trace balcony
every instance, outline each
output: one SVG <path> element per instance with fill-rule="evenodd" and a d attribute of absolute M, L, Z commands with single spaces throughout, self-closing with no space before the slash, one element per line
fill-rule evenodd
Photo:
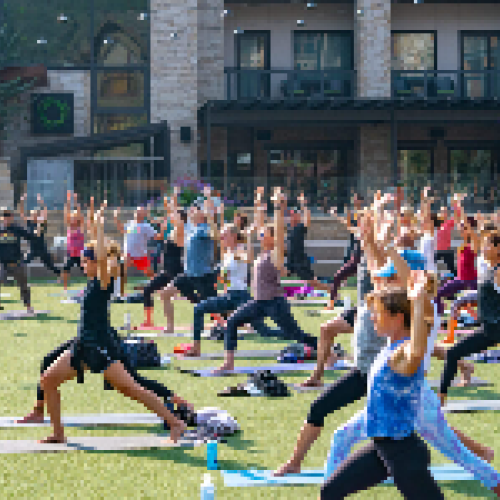
<path fill-rule="evenodd" d="M 472 71 L 458 70 L 429 70 L 427 71 L 392 71 L 392 93 L 394 98 L 423 98 L 444 99 L 451 98 L 476 99 L 480 98 L 487 99 L 500 97 L 500 72 L 495 70 Z"/>
<path fill-rule="evenodd" d="M 355 97 L 356 72 L 352 70 L 280 70 L 274 69 L 268 70 L 225 68 L 225 100 L 267 99 L 271 100 L 316 99 L 351 98 Z"/>

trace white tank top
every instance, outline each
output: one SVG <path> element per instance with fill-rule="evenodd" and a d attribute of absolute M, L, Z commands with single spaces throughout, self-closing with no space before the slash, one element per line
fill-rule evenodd
<path fill-rule="evenodd" d="M 440 327 L 441 323 L 441 319 L 438 313 L 437 305 L 433 301 L 434 311 L 434 324 L 429 336 L 428 341 L 428 346 L 427 351 L 425 355 L 423 363 L 424 363 L 424 371 L 427 372 L 430 368 L 431 360 L 431 356 L 436 342 Z"/>

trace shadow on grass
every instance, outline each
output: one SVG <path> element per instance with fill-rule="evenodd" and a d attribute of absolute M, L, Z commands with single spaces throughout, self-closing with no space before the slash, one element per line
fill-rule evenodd
<path fill-rule="evenodd" d="M 483 486 L 479 482 L 473 481 L 464 481 L 458 482 L 448 481 L 444 482 L 444 480 L 441 484 L 446 489 L 454 491 L 458 494 L 466 494 L 469 498 L 473 497 L 482 498 L 498 498 L 494 493 Z"/>
<path fill-rule="evenodd" d="M 185 452 L 194 448 L 184 448 L 172 447 L 172 448 L 141 450 L 127 450 L 105 451 L 89 451 L 92 453 L 120 455 L 127 455 L 132 458 L 147 458 L 157 460 L 167 460 L 172 461 L 178 464 L 183 464 L 199 468 L 206 470 L 207 466 L 207 460 L 203 457 L 192 456 Z M 218 460 L 219 470 L 244 470 L 262 468 L 262 464 L 250 463 L 244 463 L 232 460 Z"/>
<path fill-rule="evenodd" d="M 31 321 L 38 321 L 42 323 L 50 322 L 55 321 L 60 321 L 65 319 L 64 317 L 52 315 L 50 314 L 39 314 L 39 315 L 32 317 L 21 318 L 21 319 Z"/>
<path fill-rule="evenodd" d="M 500 399 L 499 393 L 490 388 L 482 387 L 465 387 L 463 388 L 450 388 L 448 395 L 448 401 L 457 400 L 457 398 L 464 398 L 468 400 L 496 400 Z"/>

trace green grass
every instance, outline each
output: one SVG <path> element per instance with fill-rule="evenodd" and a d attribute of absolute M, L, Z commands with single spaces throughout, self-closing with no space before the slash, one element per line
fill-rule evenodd
<path fill-rule="evenodd" d="M 194 449 L 172 449 L 145 451 L 79 452 L 46 454 L 0 455 L 0 469 L 2 473 L 2 498 L 31 499 L 196 499 L 206 468 L 205 448 Z M 317 393 L 294 394 L 285 399 L 241 398 L 217 398 L 216 393 L 228 385 L 243 381 L 246 377 L 218 378 L 194 378 L 169 369 L 145 371 L 148 376 L 158 379 L 200 408 L 206 406 L 216 406 L 225 409 L 238 420 L 244 432 L 219 446 L 219 464 L 222 469 L 275 468 L 287 460 L 293 450 L 297 434 Z M 1 386 L 2 416 L 13 416 L 26 414 L 34 402 L 42 355 L 76 334 L 80 306 L 60 304 L 60 298 L 48 294 L 61 291 L 61 286 L 36 284 L 32 288 L 34 308 L 51 310 L 51 318 L 2 322 L 2 366 L 3 380 Z M 65 415 L 100 412 L 144 412 L 144 407 L 112 391 L 104 391 L 102 376 L 87 374 L 84 386 L 72 381 L 62 387 L 62 411 Z M 310 500 L 318 498 L 320 486 L 260 488 L 225 488 L 220 473 L 212 473 L 218 499 L 256 500 L 261 498 Z M 498 416 L 494 411 L 475 414 L 449 415 L 449 421 L 472 437 L 494 448 L 500 454 Z M 304 468 L 323 468 L 334 430 L 365 405 L 363 400 L 328 416 L 323 433 L 313 447 L 303 464 Z M 451 389 L 452 398 L 496 398 L 500 366 L 477 364 L 476 375 L 495 382 L 495 386 L 485 388 Z M 495 498 L 490 492 L 477 482 L 440 483 L 447 499 Z M 157 426 L 138 425 L 100 430 L 67 428 L 67 436 L 100 435 L 140 435 L 161 430 Z M 48 434 L 48 428 L 1 429 L 0 439 L 39 439 Z M 138 305 L 112 305 L 112 324 L 122 326 L 124 313 L 131 312 L 134 324 L 142 321 L 142 307 Z M 374 488 L 351 497 L 357 499 L 394 499 L 402 497 L 393 486 Z M 330 316 L 308 317 L 303 307 L 296 307 L 294 312 L 298 321 L 307 331 L 319 335 L 319 325 Z M 240 349 L 262 348 L 270 349 L 283 347 L 287 342 L 261 341 L 256 337 L 240 342 Z M 183 301 L 176 301 L 176 323 L 191 322 L 192 306 Z M 1 299 L 6 309 L 22 308 L 17 287 L 2 287 L 2 293 L 11 292 L 11 299 Z M 158 339 L 161 354 L 170 353 L 175 345 L 183 339 Z M 287 382 L 300 382 L 307 374 L 294 373 L 281 376 Z M 203 341 L 203 351 L 222 350 L 222 343 Z M 439 377 L 443 364 L 433 360 L 431 378 Z M 164 324 L 161 303 L 157 303 L 155 319 L 158 324 Z M 432 461 L 436 464 L 446 463 L 444 458 L 432 450 Z M 192 366 L 215 366 L 215 361 L 199 362 L 191 361 Z M 350 336 L 338 338 L 345 348 L 350 349 Z M 269 362 L 264 360 L 251 361 L 237 360 L 238 365 Z M 355 299 L 355 289 L 341 293 L 349 293 Z M 329 374 L 327 378 L 334 380 L 338 375 Z M 500 467 L 500 458 L 495 460 L 495 466 Z"/>

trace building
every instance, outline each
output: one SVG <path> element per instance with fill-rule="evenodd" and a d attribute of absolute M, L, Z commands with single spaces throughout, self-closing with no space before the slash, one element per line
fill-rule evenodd
<path fill-rule="evenodd" d="M 9 157 L 12 178 L 18 194 L 25 186 L 33 193 L 40 189 L 55 201 L 64 181 L 85 195 L 98 187 L 107 197 L 130 191 L 124 203 L 135 202 L 136 187 L 148 179 L 147 195 L 156 190 L 163 179 L 172 181 L 186 174 L 211 179 L 214 185 L 242 204 L 251 204 L 255 186 L 287 185 L 291 199 L 304 189 L 313 205 L 345 204 L 354 190 L 363 193 L 398 182 L 406 184 L 408 195 L 431 180 L 442 197 L 459 188 L 475 194 L 470 208 L 491 210 L 497 201 L 500 72 L 499 2 L 353 0 L 296 1 L 150 0 L 60 0 L 47 6 L 27 0 L 0 0 L 1 15 L 22 34 L 21 60 L 11 62 L 20 71 L 33 64 L 45 65 L 47 81 L 32 94 L 73 94 L 73 124 L 59 134 L 33 134 L 33 121 L 44 119 L 36 102 L 42 102 L 25 95 L 25 111 L 9 126 L 7 138 L 0 143 L 0 156 Z M 144 160 L 119 160 L 134 157 Z"/>

